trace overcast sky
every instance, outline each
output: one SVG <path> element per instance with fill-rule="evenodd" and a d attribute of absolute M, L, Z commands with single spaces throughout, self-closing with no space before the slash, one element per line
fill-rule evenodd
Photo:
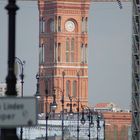
<path fill-rule="evenodd" d="M 130 108 L 131 104 L 131 29 L 131 21 L 132 9 L 131 3 L 123 3 L 123 9 L 119 9 L 118 3 L 109 3 L 92 3 L 89 14 L 89 102 L 94 105 L 100 102 L 112 102 L 116 104 L 122 108 Z M 17 12 L 17 29 L 16 56 L 22 60 L 26 60 L 26 64 L 24 68 L 25 72 L 24 87 L 24 95 L 34 95 L 36 91 L 36 80 L 35 76 L 38 70 L 38 38 L 39 34 L 38 32 L 39 28 L 38 21 L 38 10 L 36 2 L 17 2 L 20 8 Z M 0 2 L 0 58 L 0 82 L 4 82 L 7 74 L 7 37 L 7 11 L 3 8 L 6 6 L 6 2 Z"/>

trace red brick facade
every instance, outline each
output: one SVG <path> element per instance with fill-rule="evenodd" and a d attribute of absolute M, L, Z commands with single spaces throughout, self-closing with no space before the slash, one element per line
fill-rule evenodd
<path fill-rule="evenodd" d="M 128 140 L 128 138 L 129 134 L 128 134 L 131 130 L 130 125 L 131 127 L 131 113 L 125 112 L 103 112 L 103 114 L 105 121 L 105 139 L 108 140 Z"/>
<path fill-rule="evenodd" d="M 88 14 L 90 4 L 90 0 L 83 0 L 85 1 L 79 0 L 39 0 L 38 6 L 39 8 L 40 31 L 39 38 L 40 45 L 39 47 L 40 55 L 39 53 L 40 79 L 40 93 L 42 96 L 44 106 L 41 112 L 44 112 L 46 105 L 44 101 L 45 91 L 46 87 L 50 96 L 53 94 L 53 89 L 56 88 L 56 94 L 58 107 L 57 111 L 61 111 L 61 102 L 60 102 L 63 92 L 64 94 L 65 105 L 64 107 L 68 112 L 69 108 L 66 104 L 69 102 L 68 94 L 75 97 L 75 103 L 78 98 L 78 94 L 81 103 L 87 105 L 88 99 L 88 61 L 87 57 L 88 47 L 88 34 L 87 32 Z M 51 96 L 48 101 L 51 102 Z M 61 75 L 64 71 L 65 75 Z"/>

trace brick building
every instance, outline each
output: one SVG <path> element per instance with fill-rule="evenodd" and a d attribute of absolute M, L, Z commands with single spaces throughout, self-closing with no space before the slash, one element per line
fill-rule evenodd
<path fill-rule="evenodd" d="M 130 140 L 131 138 L 131 120 L 132 122 L 131 114 L 130 110 L 123 110 L 115 104 L 111 102 L 106 102 L 102 103 L 97 103 L 94 107 L 90 107 L 97 111 L 102 113 L 105 120 L 105 136 L 106 140 Z"/>
<path fill-rule="evenodd" d="M 106 140 L 130 140 L 131 138 L 131 122 L 132 118 L 131 117 L 131 113 L 129 112 L 103 112 L 103 114 L 105 121 L 105 136 Z"/>
<path fill-rule="evenodd" d="M 40 102 L 40 108 L 41 112 L 45 112 L 46 103 L 45 92 L 46 88 L 49 96 L 53 95 L 55 90 L 57 105 L 58 103 L 57 111 L 61 111 L 61 99 L 63 93 L 64 95 L 65 106 L 64 104 L 65 111 L 69 111 L 69 107 L 67 107 L 69 100 L 68 94 L 69 95 L 74 97 L 74 102 L 77 102 L 78 98 L 83 105 L 87 105 L 88 101 L 88 29 L 88 15 L 90 3 L 90 0 L 83 0 L 85 1 L 77 0 L 39 0 L 38 6 L 39 8 L 40 34 L 39 32 L 39 59 L 40 89 L 40 93 L 41 97 Z M 49 97 L 49 102 L 51 102 L 52 97 Z"/>

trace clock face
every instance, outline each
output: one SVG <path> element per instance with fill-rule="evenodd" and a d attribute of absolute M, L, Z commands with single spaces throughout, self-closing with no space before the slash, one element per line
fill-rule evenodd
<path fill-rule="evenodd" d="M 54 21 L 52 19 L 50 23 L 50 29 L 52 33 L 54 30 Z"/>
<path fill-rule="evenodd" d="M 66 22 L 65 25 L 66 30 L 70 32 L 74 31 L 75 27 L 75 25 L 73 21 L 70 20 Z"/>

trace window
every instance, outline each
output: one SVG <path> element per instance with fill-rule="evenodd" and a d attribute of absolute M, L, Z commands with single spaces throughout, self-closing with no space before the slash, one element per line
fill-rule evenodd
<path fill-rule="evenodd" d="M 85 61 L 84 59 L 85 63 L 88 63 L 88 48 L 86 43 L 85 48 L 85 53 L 84 51 L 85 55 L 85 59 L 84 57 Z"/>
<path fill-rule="evenodd" d="M 57 32 L 57 16 L 55 16 L 55 32 Z"/>
<path fill-rule="evenodd" d="M 43 43 L 39 48 L 39 61 L 40 65 L 42 63 L 44 63 L 44 53 L 45 45 Z"/>
<path fill-rule="evenodd" d="M 84 54 L 84 44 L 81 44 L 81 62 L 83 62 Z"/>
<path fill-rule="evenodd" d="M 66 81 L 66 96 L 67 98 L 70 94 L 70 81 Z"/>
<path fill-rule="evenodd" d="M 45 82 L 45 95 L 50 93 L 49 92 L 49 90 L 48 92 L 49 88 L 49 83 L 47 79 Z"/>
<path fill-rule="evenodd" d="M 62 61 L 61 60 L 61 43 L 58 43 L 58 62 Z"/>
<path fill-rule="evenodd" d="M 89 31 L 88 30 L 88 18 L 86 16 L 85 23 L 85 32 Z"/>
<path fill-rule="evenodd" d="M 72 38 L 71 41 L 71 62 L 74 62 L 74 38 Z"/>
<path fill-rule="evenodd" d="M 69 51 L 70 48 L 69 43 L 69 38 L 67 38 L 66 41 L 66 62 L 69 62 L 70 61 L 69 56 L 70 49 Z"/>
<path fill-rule="evenodd" d="M 77 82 L 75 81 L 73 81 L 73 97 L 76 97 L 77 86 Z"/>
<path fill-rule="evenodd" d="M 41 17 L 40 22 L 40 29 L 41 33 L 44 33 L 45 31 L 45 18 L 43 17 Z"/>
<path fill-rule="evenodd" d="M 82 17 L 82 22 L 81 20 L 82 24 L 82 32 L 84 32 L 84 17 Z"/>
<path fill-rule="evenodd" d="M 57 60 L 57 43 L 55 41 L 54 48 L 54 59 L 56 63 Z"/>
<path fill-rule="evenodd" d="M 66 62 L 74 62 L 74 53 L 75 45 L 75 41 L 73 37 L 71 40 L 68 38 L 66 40 Z"/>
<path fill-rule="evenodd" d="M 58 32 L 62 31 L 61 30 L 61 17 L 59 15 L 58 20 Z"/>
<path fill-rule="evenodd" d="M 53 32 L 54 32 L 54 20 L 50 20 L 50 31 Z"/>

